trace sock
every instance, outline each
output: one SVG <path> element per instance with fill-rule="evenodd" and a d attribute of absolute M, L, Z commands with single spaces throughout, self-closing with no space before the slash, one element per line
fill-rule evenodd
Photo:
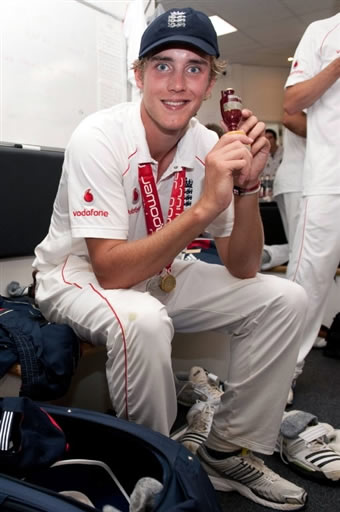
<path fill-rule="evenodd" d="M 209 448 L 205 446 L 206 450 L 210 456 L 217 460 L 222 460 L 228 457 L 234 456 L 235 455 L 239 455 L 242 450 L 242 448 L 240 448 L 235 451 L 231 451 L 225 452 L 219 451 Z"/>

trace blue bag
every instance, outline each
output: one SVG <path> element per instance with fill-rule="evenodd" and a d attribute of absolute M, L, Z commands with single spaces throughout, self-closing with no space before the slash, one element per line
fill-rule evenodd
<path fill-rule="evenodd" d="M 147 428 L 109 415 L 87 410 L 67 408 L 59 406 L 36 404 L 45 410 L 62 429 L 69 448 L 63 455 L 63 459 L 99 461 L 109 467 L 130 498 L 138 482 L 147 477 L 161 483 L 161 490 L 156 495 L 151 510 L 158 512 L 221 512 L 215 492 L 209 479 L 195 456 L 179 443 Z M 88 480 L 85 487 L 77 489 L 77 471 L 69 471 L 67 479 L 63 473 L 58 474 L 63 466 L 61 461 L 51 466 L 47 464 L 33 470 L 26 468 L 25 481 L 0 474 L 0 509 L 3 503 L 20 504 L 19 511 L 54 512 L 74 512 L 82 510 L 101 511 L 104 502 L 124 512 L 130 510 L 113 487 L 107 486 L 106 493 L 102 484 L 100 500 L 96 501 L 99 478 L 95 477 L 96 473 L 95 466 L 92 479 Z M 59 492 L 66 490 L 85 491 L 94 503 L 94 509 Z M 64 489 L 66 481 L 70 489 Z"/>
<path fill-rule="evenodd" d="M 64 433 L 60 427 L 48 413 L 30 399 L 25 397 L 20 398 L 14 397 L 10 397 L 1 399 L 0 418 L 0 470 L 14 474 L 24 474 L 27 470 L 31 471 L 39 468 L 48 466 L 64 456 L 67 449 L 67 445 Z"/>

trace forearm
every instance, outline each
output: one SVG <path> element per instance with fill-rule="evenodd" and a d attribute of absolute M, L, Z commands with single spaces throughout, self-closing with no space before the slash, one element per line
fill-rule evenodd
<path fill-rule="evenodd" d="M 311 106 L 316 101 L 336 82 L 340 75 L 340 58 L 337 58 L 319 73 L 312 78 L 303 82 L 291 86 L 286 89 L 284 99 L 284 110 L 289 114 L 293 114 Z"/>
<path fill-rule="evenodd" d="M 285 112 L 283 118 L 282 122 L 284 126 L 295 134 L 305 138 L 307 133 L 306 122 L 306 114 L 303 112 L 299 112 L 290 115 Z"/>
<path fill-rule="evenodd" d="M 148 278 L 158 274 L 161 270 L 171 264 L 175 257 L 196 237 L 205 230 L 216 214 L 207 210 L 198 202 L 175 219 L 153 234 L 143 239 L 131 241 L 122 241 L 112 245 L 109 240 L 104 246 L 105 250 L 95 250 L 96 240 L 87 240 L 92 265 L 97 278 L 102 287 L 108 289 L 129 288 Z"/>
<path fill-rule="evenodd" d="M 216 243 L 221 259 L 233 276 L 243 279 L 254 277 L 260 268 L 264 239 L 262 222 L 259 207 L 258 194 L 254 194 L 247 196 L 235 196 L 235 218 L 233 230 L 228 242 L 228 244 L 224 244 L 221 239 L 217 239 Z"/>

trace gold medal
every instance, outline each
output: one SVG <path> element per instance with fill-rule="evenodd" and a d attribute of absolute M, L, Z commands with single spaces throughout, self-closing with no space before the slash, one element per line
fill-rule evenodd
<path fill-rule="evenodd" d="M 175 278 L 172 274 L 168 273 L 164 274 L 166 275 L 161 276 L 159 285 L 162 291 L 166 292 L 167 293 L 171 292 L 175 287 L 176 285 L 176 280 Z"/>

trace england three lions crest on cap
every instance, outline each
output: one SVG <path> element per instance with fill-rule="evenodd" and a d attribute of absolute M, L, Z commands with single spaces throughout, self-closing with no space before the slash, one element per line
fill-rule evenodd
<path fill-rule="evenodd" d="M 168 27 L 171 28 L 185 27 L 186 25 L 186 15 L 184 11 L 174 11 L 169 14 L 168 19 Z"/>

